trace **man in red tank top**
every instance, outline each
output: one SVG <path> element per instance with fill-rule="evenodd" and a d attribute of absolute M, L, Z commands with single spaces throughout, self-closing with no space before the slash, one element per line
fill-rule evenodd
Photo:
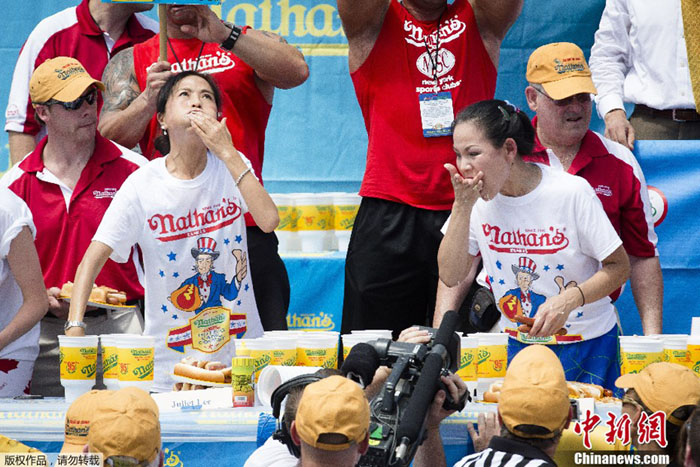
<path fill-rule="evenodd" d="M 453 201 L 449 177 L 443 164 L 454 161 L 450 127 L 456 111 L 474 102 L 492 98 L 495 91 L 497 66 L 501 42 L 522 8 L 522 0 L 456 0 L 450 4 L 445 0 L 338 0 L 338 10 L 349 43 L 349 68 L 369 137 L 366 169 L 360 192 L 363 198 L 355 223 L 347 255 L 342 331 L 363 328 L 388 328 L 397 333 L 410 325 L 426 323 L 434 308 L 437 282 L 437 250 L 442 236 L 439 231 L 447 217 Z"/>
<path fill-rule="evenodd" d="M 235 145 L 251 162 L 256 175 L 261 178 L 264 147 L 264 137 L 275 88 L 288 89 L 302 84 L 308 76 L 308 68 L 302 54 L 278 35 L 222 22 L 206 5 L 167 5 L 168 39 L 168 62 L 159 61 L 159 35 L 144 43 L 119 53 L 107 65 L 103 77 L 106 86 L 105 101 L 100 118 L 99 130 L 127 148 L 140 145 L 144 156 L 150 159 L 161 156 L 153 147 L 153 140 L 162 133 L 155 117 L 156 100 L 159 90 L 171 75 L 180 71 L 193 69 L 211 74 L 222 92 L 222 116 L 226 118 Z M 265 329 L 286 329 L 286 313 L 289 303 L 289 283 L 285 267 L 277 252 L 277 239 L 274 233 L 264 234 L 254 223 L 251 217 L 246 216 L 250 264 L 257 305 Z"/>

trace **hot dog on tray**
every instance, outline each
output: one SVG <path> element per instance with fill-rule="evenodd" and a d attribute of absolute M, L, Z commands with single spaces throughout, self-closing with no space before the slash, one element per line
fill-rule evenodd
<path fill-rule="evenodd" d="M 179 391 L 179 390 L 200 389 L 209 387 L 213 384 L 230 384 L 231 380 L 231 367 L 226 367 L 221 362 L 198 360 L 188 357 L 175 365 L 173 369 L 173 375 L 182 377 L 202 383 L 200 384 L 185 382 L 179 382 L 175 384 L 174 390 Z"/>

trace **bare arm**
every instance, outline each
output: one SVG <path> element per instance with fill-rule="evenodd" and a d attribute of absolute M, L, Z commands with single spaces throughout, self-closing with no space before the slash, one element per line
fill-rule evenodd
<path fill-rule="evenodd" d="M 34 136 L 29 134 L 11 131 L 8 131 L 8 135 L 10 156 L 10 164 L 11 166 L 22 160 L 26 155 L 35 149 L 36 143 Z"/>
<path fill-rule="evenodd" d="M 354 72 L 365 60 L 371 51 L 378 36 L 391 0 L 337 0 L 338 11 L 349 46 L 349 64 L 350 72 Z"/>
<path fill-rule="evenodd" d="M 564 325 L 571 311 L 583 305 L 585 296 L 585 303 L 592 303 L 608 295 L 618 288 L 630 277 L 630 261 L 624 249 L 622 245 L 602 261 L 602 268 L 577 287 L 571 287 L 564 290 L 558 295 L 550 297 L 539 308 L 535 317 L 535 321 L 529 335 L 536 337 L 551 336 Z"/>
<path fill-rule="evenodd" d="M 499 1 L 487 0 L 469 0 L 473 9 L 479 30 L 481 36 L 488 53 L 497 68 L 500 52 L 500 46 L 508 31 L 512 25 L 517 19 L 521 12 L 523 4 L 523 0 L 503 0 Z"/>
<path fill-rule="evenodd" d="M 106 87 L 98 129 L 103 136 L 129 148 L 135 147 L 143 136 L 146 129 L 156 110 L 156 98 L 159 90 L 171 74 L 169 65 L 165 62 L 158 62 L 148 72 L 148 82 L 146 88 L 142 93 L 138 84 L 134 70 L 133 47 L 117 53 L 109 62 L 104 71 L 102 79 Z"/>
<path fill-rule="evenodd" d="M 659 259 L 658 257 L 640 257 L 629 255 L 631 267 L 631 288 L 640 317 L 645 335 L 662 333 L 663 301 L 663 279 Z"/>
<path fill-rule="evenodd" d="M 446 171 L 448 170 L 455 194 L 455 198 L 447 231 L 440 245 L 438 253 L 439 279 L 448 287 L 453 287 L 465 279 L 471 267 L 474 258 L 468 251 L 469 241 L 470 219 L 472 209 L 479 196 L 479 191 L 483 185 L 483 172 L 479 172 L 476 176 L 470 179 L 464 179 L 453 164 L 445 164 Z"/>
<path fill-rule="evenodd" d="M 83 321 L 85 310 L 90 293 L 97 276 L 113 251 L 112 248 L 98 241 L 92 241 L 85 253 L 76 271 L 72 293 L 68 320 L 75 321 Z M 66 330 L 66 335 L 77 336 L 81 336 L 85 335 L 85 331 L 79 327 L 73 327 Z"/>
<path fill-rule="evenodd" d="M 480 258 L 475 258 L 472 262 L 470 269 L 465 279 L 457 285 L 453 287 L 448 287 L 439 278 L 437 289 L 435 310 L 432 324 L 434 328 L 439 328 L 445 313 L 450 310 L 458 310 L 462 305 L 476 276 L 476 272 L 480 263 Z"/>
<path fill-rule="evenodd" d="M 254 30 L 248 30 L 245 34 L 241 34 L 235 44 L 232 52 L 255 70 L 256 75 L 265 83 L 270 86 L 285 89 L 293 88 L 303 83 L 308 77 L 308 67 L 301 52 L 278 35 L 270 32 Z M 227 26 L 207 6 L 199 6 L 196 10 L 198 17 L 197 23 L 180 26 L 182 32 L 208 43 L 222 44 L 229 36 L 232 30 Z M 267 89 L 260 87 L 264 94 Z"/>
<path fill-rule="evenodd" d="M 48 301 L 38 256 L 29 227 L 24 227 L 11 243 L 7 258 L 10 269 L 21 291 L 23 298 L 23 302 L 18 312 L 8 325 L 0 331 L 0 351 L 30 330 L 46 313 L 48 309 Z"/>

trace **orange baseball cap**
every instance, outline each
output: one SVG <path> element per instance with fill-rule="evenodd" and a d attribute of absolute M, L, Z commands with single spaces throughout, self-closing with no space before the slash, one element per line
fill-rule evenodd
<path fill-rule="evenodd" d="M 91 77 L 80 62 L 75 58 L 60 56 L 45 61 L 34 70 L 29 85 L 30 97 L 33 105 L 45 103 L 52 99 L 62 102 L 70 102 L 81 96 L 90 86 L 94 85 L 102 91 L 106 89 L 103 83 Z"/>
<path fill-rule="evenodd" d="M 582 50 L 575 44 L 567 42 L 560 42 L 547 44 L 536 49 L 529 58 L 527 66 L 526 78 L 528 82 L 542 85 L 545 91 L 552 99 L 559 100 L 583 93 L 598 94 L 591 77 L 591 72 L 586 61 Z"/>
<path fill-rule="evenodd" d="M 113 391 L 107 390 L 91 390 L 75 399 L 66 412 L 65 425 L 65 433 L 64 444 L 60 452 L 72 452 L 81 453 L 84 447 L 87 443 L 87 437 L 95 411 L 99 404 L 113 393 Z"/>
<path fill-rule="evenodd" d="M 555 353 L 544 345 L 530 345 L 518 353 L 508 366 L 502 387 L 498 407 L 498 412 L 509 431 L 523 438 L 538 438 L 545 439 L 552 438 L 563 429 L 569 419 L 570 403 L 564 370 Z M 541 429 L 541 433 L 526 432 L 524 425 L 535 426 Z"/>
<path fill-rule="evenodd" d="M 678 408 L 688 405 L 697 405 L 700 401 L 700 377 L 690 369 L 678 364 L 667 362 L 657 362 L 649 365 L 636 374 L 627 374 L 620 376 L 614 383 L 619 388 L 634 389 L 646 407 L 653 412 L 661 411 L 665 413 L 668 421 L 679 426 L 683 424 L 682 420 L 677 419 L 671 415 Z"/>
<path fill-rule="evenodd" d="M 334 375 L 308 385 L 304 390 L 297 409 L 295 424 L 297 432 L 302 440 L 307 444 L 316 448 L 329 451 L 339 451 L 349 448 L 353 442 L 358 444 L 364 440 L 369 430 L 370 416 L 369 404 L 362 390 L 358 384 L 342 376 Z"/>

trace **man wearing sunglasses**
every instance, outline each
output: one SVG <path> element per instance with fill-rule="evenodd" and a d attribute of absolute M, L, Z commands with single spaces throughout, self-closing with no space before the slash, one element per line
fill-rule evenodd
<path fill-rule="evenodd" d="M 536 114 L 532 124 L 536 129 L 536 144 L 532 155 L 525 160 L 546 164 L 585 178 L 595 190 L 612 224 L 620 235 L 631 262 L 631 281 L 632 291 L 645 334 L 661 333 L 662 318 L 663 284 L 647 187 L 641 168 L 629 149 L 589 129 L 592 110 L 592 95 L 597 92 L 582 50 L 573 43 L 551 43 L 536 49 L 529 58 L 526 75 L 529 85 L 525 90 L 528 105 Z M 440 283 L 438 305 L 442 309 L 456 309 L 466 295 L 471 280 L 466 280 L 452 290 Z M 619 290 L 610 297 L 614 300 L 619 296 Z"/>
<path fill-rule="evenodd" d="M 49 298 L 49 313 L 41 320 L 40 354 L 35 364 L 32 380 L 32 392 L 46 396 L 63 396 L 59 378 L 59 351 L 57 337 L 70 327 L 88 327 L 90 334 L 141 333 L 143 320 L 138 311 L 111 311 L 96 309 L 87 312 L 84 321 L 66 321 L 68 304 L 58 298 L 62 284 L 74 279 L 77 267 L 108 206 L 125 179 L 139 167 L 147 162 L 144 158 L 102 137 L 97 131 L 97 100 L 105 85 L 90 76 L 80 62 L 71 57 L 56 57 L 41 64 L 32 75 L 29 87 L 30 96 L 37 120 L 44 125 L 47 133 L 34 150 L 0 179 L 0 185 L 7 186 L 25 202 L 32 213 L 37 230 L 36 245 Z M 143 299 L 143 289 L 137 278 L 136 261 L 120 264 L 108 260 L 96 283 L 126 292 L 128 304 L 134 304 Z"/>

